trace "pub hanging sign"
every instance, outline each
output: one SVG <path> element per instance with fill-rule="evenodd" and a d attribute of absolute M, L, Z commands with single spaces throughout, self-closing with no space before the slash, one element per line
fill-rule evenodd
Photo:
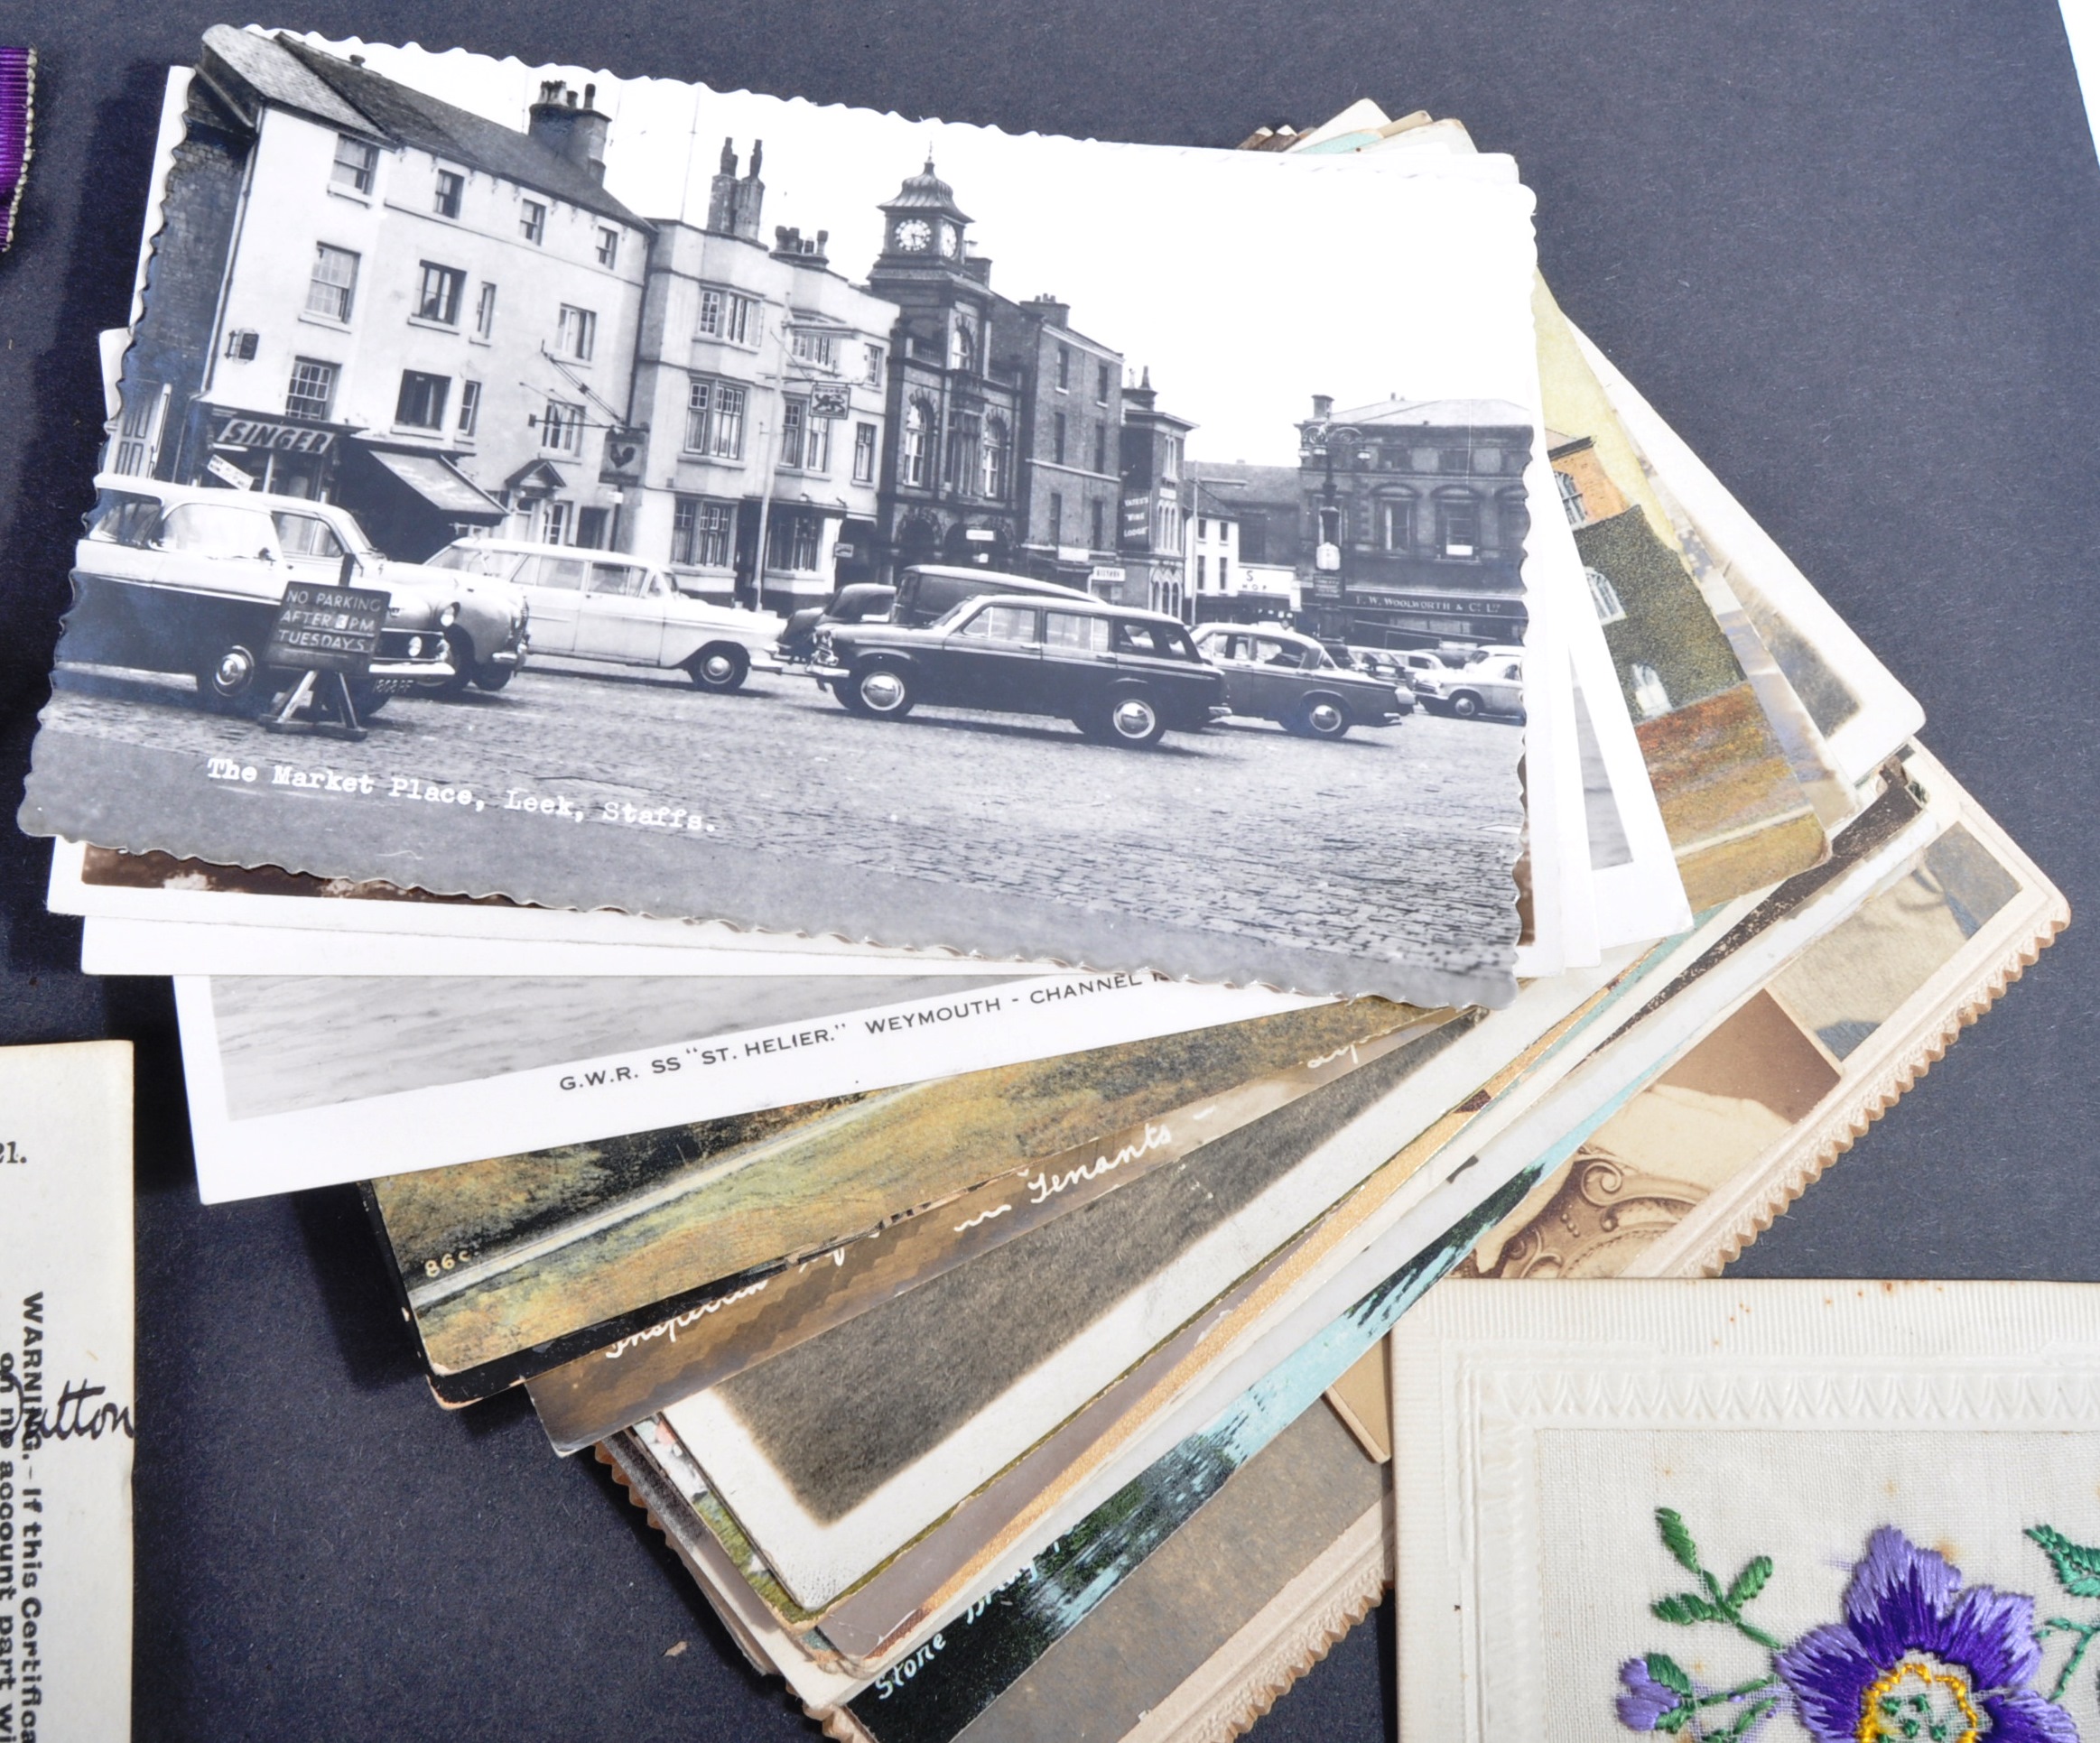
<path fill-rule="evenodd" d="M 599 477 L 600 483 L 638 486 L 642 481 L 647 431 L 646 427 L 630 428 L 616 426 L 608 430 L 604 444 Z"/>

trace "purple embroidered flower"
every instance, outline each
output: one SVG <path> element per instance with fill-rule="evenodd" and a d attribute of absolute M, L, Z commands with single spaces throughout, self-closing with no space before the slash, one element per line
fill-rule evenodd
<path fill-rule="evenodd" d="M 1619 1673 L 1625 1690 L 1617 1697 L 1616 1707 L 1619 1719 L 1625 1727 L 1635 1731 L 1653 1731 L 1660 1720 L 1679 1705 L 1679 1694 L 1651 1676 L 1645 1658 L 1638 1657 L 1625 1661 Z"/>
<path fill-rule="evenodd" d="M 1962 1587 L 1960 1572 L 1937 1553 L 1920 1549 L 1893 1526 L 1874 1531 L 1844 1598 L 1845 1622 L 1814 1629 L 1776 1657 L 1774 1665 L 1793 1692 L 1799 1718 L 1817 1743 L 1874 1743 L 1882 1738 L 1938 1743 L 2078 1743 L 2070 1716 L 2027 1686 L 2040 1667 L 2041 1653 L 2032 1636 L 2033 1599 L 1985 1586 Z"/>

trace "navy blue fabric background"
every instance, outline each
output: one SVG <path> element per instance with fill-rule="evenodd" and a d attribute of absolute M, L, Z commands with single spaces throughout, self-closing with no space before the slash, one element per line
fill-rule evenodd
<path fill-rule="evenodd" d="M 1722 476 L 1927 706 L 1928 743 L 2085 908 L 2095 887 L 2095 430 L 2100 427 L 2100 176 L 2054 0 L 1765 0 L 1751 8 L 1676 0 L 757 0 L 335 5 L 290 0 L 267 23 L 692 79 L 1023 129 L 1224 146 L 1263 120 L 1311 124 L 1358 96 L 1463 116 L 1484 148 L 1515 152 L 1538 194 L 1543 264 L 1564 303 Z M 135 1714 L 141 1738 L 753 1738 L 812 1734 L 777 1690 L 748 1673 L 663 1547 L 590 1463 L 554 1460 L 520 1400 L 448 1416 L 428 1400 L 350 1195 L 336 1191 L 204 1211 L 196 1202 L 167 985 L 79 977 L 77 924 L 42 914 L 46 848 L 7 833 L 0 840 L 5 933 L 0 1041 L 128 1036 L 138 1043 L 139 1414 Z M 163 74 L 221 14 L 195 1 L 6 0 L 0 38 L 42 50 L 37 153 L 15 248 L 0 267 L 0 803 L 14 813 L 100 429 L 94 333 L 125 320 Z M 1736 1267 L 1741 1275 L 2098 1278 L 2092 965 L 2100 932 L 2082 924 Z M 1359 1628 L 1259 1726 L 1265 1739 L 1390 1736 L 1390 1625 Z M 1219 237 L 1212 271 L 1259 273 L 1287 290 L 1319 263 L 1277 257 L 1258 232 Z"/>

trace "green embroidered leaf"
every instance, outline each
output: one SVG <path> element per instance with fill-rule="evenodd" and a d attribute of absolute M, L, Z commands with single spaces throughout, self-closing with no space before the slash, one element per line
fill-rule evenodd
<path fill-rule="evenodd" d="M 1730 1609 L 1739 1608 L 1755 1598 L 1762 1590 L 1773 1571 L 1774 1564 L 1770 1556 L 1759 1555 L 1746 1564 L 1727 1590 L 1725 1602 Z"/>
<path fill-rule="evenodd" d="M 1733 1743 L 1734 1739 L 1746 1738 L 1752 1731 L 1779 1703 L 1777 1697 L 1772 1697 L 1746 1708 L 1725 1731 L 1714 1734 L 1714 1743 Z"/>
<path fill-rule="evenodd" d="M 1694 1695 L 1695 1690 L 1690 1676 L 1668 1655 L 1658 1651 L 1646 1655 L 1645 1664 L 1649 1675 L 1659 1684 L 1678 1694 L 1688 1697 Z"/>
<path fill-rule="evenodd" d="M 2025 1534 L 2039 1544 L 2048 1555 L 2059 1583 L 2072 1595 L 2088 1598 L 2100 1598 L 2100 1549 L 2076 1544 L 2048 1525 L 2028 1528 Z"/>
<path fill-rule="evenodd" d="M 1659 1599 L 1650 1605 L 1651 1614 L 1660 1620 L 1684 1626 L 1704 1621 L 1722 1620 L 1719 1611 L 1703 1597 L 1692 1592 Z"/>
<path fill-rule="evenodd" d="M 1663 1542 L 1679 1565 L 1696 1577 L 1702 1571 L 1697 1547 L 1680 1516 L 1674 1509 L 1663 1507 L 1657 1509 L 1656 1517 Z"/>
<path fill-rule="evenodd" d="M 1657 1730 L 1673 1734 L 1686 1728 L 1694 1719 L 1697 1709 L 1687 1704 L 1672 1709 L 1658 1716 L 1653 1728 Z"/>

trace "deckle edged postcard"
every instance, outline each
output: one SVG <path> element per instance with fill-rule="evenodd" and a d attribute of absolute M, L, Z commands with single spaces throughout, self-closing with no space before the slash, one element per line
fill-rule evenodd
<path fill-rule="evenodd" d="M 117 1738 L 130 1733 L 134 1297 L 132 1247 L 132 1048 L 125 1042 L 0 1048 L 0 1738 Z"/>
<path fill-rule="evenodd" d="M 1506 158 L 1329 162 L 1021 137 L 674 84 L 218 27 L 171 80 L 145 277 L 23 812 L 25 828 L 113 848 L 747 926 L 1438 1005 L 1509 1001 L 1519 927 L 1520 656 L 1501 719 L 1401 714 L 1395 689 L 1276 626 L 1251 652 L 1194 599 L 1318 626 L 1327 578 L 1368 563 L 1523 640 L 1533 504 L 1553 505 L 1530 323 L 1531 199 Z M 286 705 L 302 674 L 266 657 L 288 584 L 386 589 L 380 644 L 344 677 L 365 737 Z M 1222 505 L 1190 507 L 1186 469 L 1202 458 L 1264 463 L 1290 482 L 1259 558 L 1192 552 Z M 1268 287 L 1202 266 L 1215 235 L 1254 219 L 1280 252 L 1322 262 L 1279 321 Z M 1330 406 L 1407 406 L 1370 458 L 1314 440 Z M 1375 503 L 1330 476 L 1368 467 L 1395 482 Z"/>
<path fill-rule="evenodd" d="M 2100 1289 L 2056 1284 L 1606 1281 L 1571 1289 L 1480 1280 L 1435 1290 L 1392 1336 L 1401 1738 L 1596 1737 L 1640 1732 L 1840 1743 L 1908 1737 L 2062 1743 L 2100 1733 L 2091 1639 L 2100 1632 Z"/>

